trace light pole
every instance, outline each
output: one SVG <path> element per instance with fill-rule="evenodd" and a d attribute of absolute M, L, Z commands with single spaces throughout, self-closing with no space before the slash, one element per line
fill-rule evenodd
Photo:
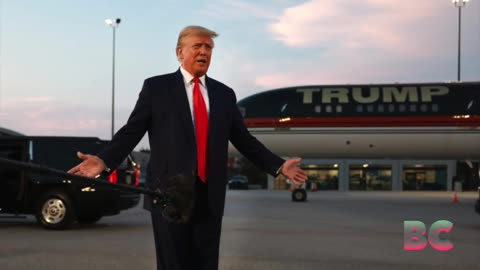
<path fill-rule="evenodd" d="M 115 90 L 115 42 L 116 38 L 115 37 L 116 29 L 119 25 L 122 19 L 118 18 L 114 18 L 116 19 L 106 19 L 105 22 L 106 24 L 111 26 L 113 31 L 113 40 L 112 61 L 112 102 L 111 123 L 111 137 L 113 140 L 114 132 L 114 110 Z"/>
<path fill-rule="evenodd" d="M 464 7 L 469 0 L 452 0 L 452 3 L 457 7 L 458 7 L 458 51 L 458 60 L 457 77 L 457 81 L 460 81 L 461 79 L 461 71 L 460 73 L 461 67 L 461 11 L 462 7 Z"/>

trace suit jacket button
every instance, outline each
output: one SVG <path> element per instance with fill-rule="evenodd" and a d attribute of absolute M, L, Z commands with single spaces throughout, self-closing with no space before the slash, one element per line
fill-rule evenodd
<path fill-rule="evenodd" d="M 157 200 L 155 198 L 152 203 L 155 204 L 157 204 Z"/>

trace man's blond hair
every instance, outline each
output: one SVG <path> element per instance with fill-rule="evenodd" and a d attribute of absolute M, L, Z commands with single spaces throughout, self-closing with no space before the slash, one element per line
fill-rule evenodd
<path fill-rule="evenodd" d="M 184 28 L 183 28 L 178 37 L 176 49 L 177 57 L 178 55 L 178 49 L 184 46 L 185 40 L 188 36 L 192 35 L 207 36 L 211 38 L 212 40 L 219 35 L 215 32 L 207 28 L 200 26 L 195 25 L 191 25 Z"/>

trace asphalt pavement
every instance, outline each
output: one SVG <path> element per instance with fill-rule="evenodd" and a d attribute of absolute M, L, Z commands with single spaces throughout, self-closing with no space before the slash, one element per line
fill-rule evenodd
<path fill-rule="evenodd" d="M 459 203 L 452 203 L 452 192 L 308 192 L 308 202 L 292 202 L 288 191 L 250 190 L 246 191 L 228 190 L 227 203 L 222 230 L 220 270 L 241 270 L 326 269 L 331 270 L 342 269 L 406 269 L 410 270 L 445 269 L 480 269 L 480 215 L 474 212 L 473 206 L 477 194 L 472 192 L 459 193 Z M 0 270 L 30 270 L 43 269 L 52 270 L 107 269 L 130 270 L 155 269 L 154 245 L 149 213 L 139 207 L 123 212 L 118 216 L 106 217 L 92 225 L 76 225 L 68 231 L 47 231 L 37 225 L 32 217 L 17 219 L 0 217 Z M 450 220 L 455 226 L 446 237 L 455 246 L 449 251 L 438 251 L 429 246 L 420 251 L 404 251 L 403 246 L 403 224 L 404 220 L 420 220 L 428 227 L 437 220 Z"/>

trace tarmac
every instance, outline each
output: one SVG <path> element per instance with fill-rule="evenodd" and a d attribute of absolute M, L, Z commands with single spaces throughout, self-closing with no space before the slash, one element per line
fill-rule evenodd
<path fill-rule="evenodd" d="M 307 202 L 292 202 L 289 191 L 248 190 L 244 191 L 229 190 L 223 223 L 219 266 L 223 270 L 274 270 L 298 269 L 302 270 L 395 269 L 421 270 L 430 269 L 480 269 L 480 215 L 474 212 L 474 202 L 478 196 L 477 192 L 458 192 L 458 203 L 452 203 L 453 192 L 347 192 L 327 191 L 309 192 Z M 57 270 L 104 269 L 131 270 L 155 269 L 154 245 L 149 213 L 137 206 L 116 216 L 102 218 L 96 225 L 76 225 L 69 231 L 47 231 L 38 226 L 32 217 L 20 219 L 0 219 L 0 270 L 33 270 L 38 269 Z M 453 231 L 443 236 L 454 244 L 453 249 L 443 252 L 428 246 L 422 251 L 404 251 L 404 220 L 420 220 L 428 227 L 437 220 L 450 220 L 454 225 Z"/>

